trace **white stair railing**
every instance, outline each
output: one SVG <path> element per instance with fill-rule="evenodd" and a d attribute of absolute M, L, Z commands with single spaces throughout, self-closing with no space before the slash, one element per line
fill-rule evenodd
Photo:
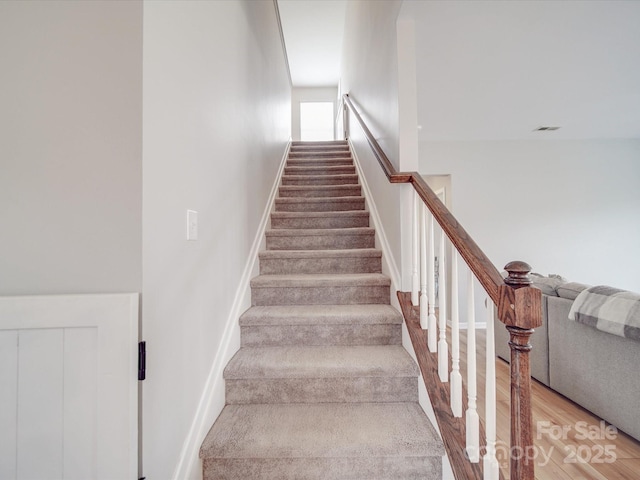
<path fill-rule="evenodd" d="M 451 262 L 451 321 L 452 365 L 451 378 L 450 399 L 450 403 L 453 415 L 457 418 L 462 417 L 462 376 L 460 372 L 460 348 L 459 325 L 458 279 L 458 252 L 453 248 Z"/>
<path fill-rule="evenodd" d="M 422 329 L 428 329 L 428 307 L 427 284 L 427 224 L 426 215 L 427 207 L 423 205 L 420 209 L 420 216 L 419 220 L 420 228 L 420 282 L 421 289 L 420 302 L 420 324 Z"/>
<path fill-rule="evenodd" d="M 427 211 L 428 237 L 427 241 L 428 245 L 428 263 L 427 281 L 428 287 L 428 346 L 430 352 L 437 352 L 437 322 L 435 312 L 435 283 L 434 250 L 434 223 L 432 214 Z"/>
<path fill-rule="evenodd" d="M 448 382 L 449 371 L 448 346 L 446 336 L 446 320 L 447 316 L 446 299 L 447 287 L 446 283 L 445 252 L 445 236 L 442 230 L 440 236 L 438 271 L 438 308 L 439 312 L 438 319 L 439 338 L 438 345 L 438 372 L 440 380 L 444 383 Z"/>
<path fill-rule="evenodd" d="M 412 281 L 411 300 L 413 305 L 418 307 L 419 303 L 420 278 L 419 271 L 419 259 L 420 237 L 420 212 L 422 203 L 416 191 L 414 189 L 413 194 L 412 231 Z"/>
<path fill-rule="evenodd" d="M 428 185 L 418 172 L 400 172 L 393 165 L 369 129 L 349 95 L 343 95 L 345 110 L 345 138 L 349 137 L 349 119 L 353 119 L 360 127 L 374 156 L 390 183 L 410 184 L 414 187 L 412 247 L 411 294 L 398 292 L 414 349 L 428 354 L 421 359 L 421 368 L 426 365 L 432 374 L 437 369 L 437 377 L 429 376 L 428 391 L 434 395 L 431 401 L 440 405 L 449 390 L 449 402 L 453 419 L 441 408 L 435 411 L 438 423 L 453 428 L 442 432 L 456 477 L 493 480 L 499 477 L 495 451 L 496 440 L 495 413 L 495 361 L 493 329 L 493 305 L 497 307 L 498 318 L 510 332 L 511 366 L 511 411 L 509 420 L 511 431 L 510 451 L 522 452 L 533 447 L 531 401 L 529 339 L 535 328 L 542 325 L 541 291 L 531 287 L 528 275 L 532 267 L 521 261 L 510 262 L 504 267 L 508 274 L 505 279 Z M 487 349 L 485 353 L 487 362 L 486 405 L 485 419 L 487 423 L 486 441 L 487 451 L 480 465 L 480 429 L 477 408 L 475 333 L 475 310 L 473 286 L 477 280 L 490 298 L 487 311 Z M 460 370 L 460 331 L 458 268 L 459 256 L 474 274 L 469 274 L 467 303 L 468 405 L 465 426 L 462 419 L 463 388 Z M 512 455 L 508 474 L 512 479 L 535 480 L 534 463 L 525 455 Z M 436 222 L 446 234 L 447 242 L 440 240 L 438 275 L 440 283 L 436 316 L 433 228 Z M 445 368 L 448 346 L 446 340 L 447 307 L 451 304 L 451 371 Z M 416 331 L 415 312 L 408 303 L 419 307 L 419 328 L 428 330 L 427 335 Z M 447 268 L 450 268 L 450 299 L 447 295 Z M 451 244 L 451 262 L 446 262 L 445 253 Z M 463 426 L 468 438 L 464 449 L 462 434 Z M 450 389 L 442 385 L 449 377 Z M 462 452 L 468 453 L 467 459 L 463 458 Z"/>
<path fill-rule="evenodd" d="M 477 389 L 476 366 L 476 335 L 475 314 L 474 281 L 473 273 L 469 270 L 468 274 L 467 291 L 467 381 L 468 403 L 466 414 L 466 447 L 469 460 L 473 463 L 479 462 L 479 417 L 477 411 Z"/>
<path fill-rule="evenodd" d="M 486 362 L 485 411 L 486 447 L 486 453 L 483 459 L 483 468 L 484 480 L 499 480 L 499 465 L 496 456 L 496 387 L 494 321 L 494 304 L 488 296 L 485 302 L 487 313 L 486 320 L 487 324 L 486 341 Z"/>
<path fill-rule="evenodd" d="M 435 268 L 434 223 L 433 215 L 421 204 L 416 194 L 413 207 L 413 254 L 412 303 L 420 306 L 420 326 L 427 331 L 427 344 L 429 351 L 438 353 L 438 376 L 443 383 L 450 381 L 450 406 L 453 417 L 462 418 L 462 376 L 460 370 L 460 334 L 458 253 L 442 230 L 439 236 L 438 261 L 437 273 Z M 477 369 L 475 291 L 475 275 L 467 268 L 466 296 L 467 352 L 467 409 L 465 415 L 466 449 L 468 461 L 475 463 L 480 462 L 480 427 L 477 406 Z M 487 315 L 486 381 L 485 418 L 487 423 L 486 440 L 487 449 L 483 459 L 485 480 L 496 480 L 499 470 L 496 454 L 496 427 L 495 356 L 493 318 L 493 301 L 487 297 Z M 448 301 L 451 307 L 451 369 L 449 372 L 449 347 L 446 336 Z M 451 290 L 447 290 L 447 266 L 446 255 L 447 245 L 451 245 Z M 435 280 L 438 274 L 438 314 L 436 317 Z"/>

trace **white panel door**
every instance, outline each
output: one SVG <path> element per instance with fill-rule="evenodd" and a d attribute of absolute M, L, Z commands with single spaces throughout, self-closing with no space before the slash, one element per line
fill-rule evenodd
<path fill-rule="evenodd" d="M 138 294 L 114 294 L 110 295 L 76 295 L 0 297 L 0 479 L 9 480 L 97 479 L 114 480 L 136 479 L 138 471 L 137 382 Z"/>

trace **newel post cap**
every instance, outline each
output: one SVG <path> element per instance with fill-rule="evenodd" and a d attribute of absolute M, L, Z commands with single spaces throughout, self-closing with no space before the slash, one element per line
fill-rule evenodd
<path fill-rule="evenodd" d="M 509 275 L 504 281 L 506 283 L 499 288 L 500 299 L 498 303 L 499 319 L 509 327 L 515 327 L 521 329 L 530 329 L 542 326 L 542 306 L 541 291 L 536 288 L 530 288 L 532 283 L 528 275 L 531 270 L 530 264 L 520 261 L 509 262 L 505 267 Z"/>
<path fill-rule="evenodd" d="M 515 288 L 530 286 L 532 282 L 529 276 L 532 267 L 524 261 L 512 261 L 503 268 L 508 272 L 508 276 L 505 280 L 505 283 Z"/>

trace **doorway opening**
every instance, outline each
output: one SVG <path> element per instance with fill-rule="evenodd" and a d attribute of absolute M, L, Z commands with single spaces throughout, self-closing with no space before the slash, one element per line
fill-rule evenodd
<path fill-rule="evenodd" d="M 334 106 L 333 102 L 300 102 L 300 137 L 302 141 L 323 141 L 334 140 L 334 124 L 333 120 L 334 112 Z"/>

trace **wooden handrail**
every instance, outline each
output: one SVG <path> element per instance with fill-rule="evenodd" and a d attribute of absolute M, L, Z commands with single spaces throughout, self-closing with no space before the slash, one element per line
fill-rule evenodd
<path fill-rule="evenodd" d="M 531 404 L 531 386 L 529 353 L 532 348 L 528 340 L 536 327 L 542 326 L 541 291 L 532 287 L 528 275 L 531 270 L 529 265 L 523 262 L 511 262 L 505 268 L 508 272 L 508 277 L 504 280 L 494 265 L 427 184 L 418 172 L 398 172 L 384 152 L 360 115 L 348 94 L 343 95 L 344 104 L 358 122 L 374 155 L 382 168 L 390 183 L 410 183 L 475 276 L 498 308 L 498 318 L 504 323 L 510 334 L 511 364 L 511 449 L 520 452 L 529 452 L 533 444 Z M 510 477 L 519 480 L 534 480 L 534 460 L 527 455 L 511 455 Z M 405 304 L 403 311 L 406 322 L 410 321 L 410 315 Z M 345 134 L 348 130 L 348 114 L 344 110 Z M 461 471 L 456 474 L 456 478 L 464 478 L 465 473 Z"/>
<path fill-rule="evenodd" d="M 365 135 L 374 155 L 391 183 L 411 183 L 420 197 L 427 206 L 447 236 L 463 258 L 496 305 L 499 305 L 499 287 L 505 283 L 499 272 L 473 239 L 440 200 L 418 172 L 398 172 L 384 152 L 358 112 L 348 94 L 344 94 L 344 102 L 357 120 Z"/>
<path fill-rule="evenodd" d="M 348 94 L 343 95 L 344 102 L 348 107 L 357 120 L 366 137 L 370 147 L 388 179 L 392 183 L 407 183 L 410 181 L 408 176 L 404 179 L 398 179 L 398 173 L 388 158 L 356 109 Z"/>

